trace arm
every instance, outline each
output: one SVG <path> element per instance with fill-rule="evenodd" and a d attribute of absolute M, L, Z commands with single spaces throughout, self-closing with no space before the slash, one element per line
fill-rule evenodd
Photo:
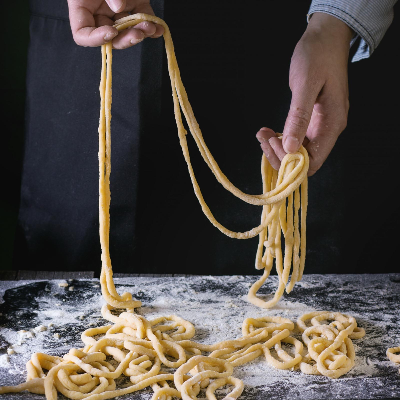
<path fill-rule="evenodd" d="M 393 5 L 397 0 L 382 0 L 375 2 L 331 0 L 313 0 L 310 10 L 308 27 L 296 47 L 292 57 L 288 82 L 292 92 L 292 100 L 284 128 L 282 140 L 276 138 L 276 134 L 270 128 L 263 128 L 256 134 L 263 151 L 273 167 L 278 170 L 282 158 L 288 153 L 296 152 L 302 144 L 307 148 L 310 158 L 309 176 L 313 175 L 323 164 L 335 144 L 337 139 L 346 126 L 349 106 L 347 69 L 350 46 L 360 37 L 361 41 L 353 61 L 367 57 L 373 52 L 392 20 Z M 353 22 L 349 25 L 347 19 L 360 21 L 362 19 L 353 17 L 344 8 L 339 14 L 338 7 L 348 3 L 353 11 L 356 7 L 357 2 L 360 15 L 370 18 L 362 26 L 370 29 L 359 29 L 361 25 Z M 370 40 L 371 33 L 375 35 L 374 40 Z M 332 10 L 335 6 L 335 16 Z M 366 45 L 368 39 L 371 45 Z"/>
<path fill-rule="evenodd" d="M 334 16 L 347 24 L 355 33 L 350 45 L 354 45 L 360 38 L 360 42 L 352 61 L 354 62 L 369 57 L 379 44 L 393 20 L 394 13 L 393 8 L 398 0 L 376 0 L 370 1 L 360 0 L 356 1 L 352 0 L 313 0 L 310 7 L 307 19 L 309 22 L 312 15 L 317 12 L 325 13 Z"/>

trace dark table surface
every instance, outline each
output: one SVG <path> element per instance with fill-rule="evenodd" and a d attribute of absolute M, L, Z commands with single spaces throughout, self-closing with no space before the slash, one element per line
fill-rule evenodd
<path fill-rule="evenodd" d="M 316 310 L 338 311 L 355 316 L 360 326 L 366 328 L 366 337 L 353 341 L 356 349 L 356 365 L 349 373 L 337 380 L 333 380 L 319 376 L 308 376 L 296 371 L 281 371 L 270 367 L 262 357 L 244 366 L 235 368 L 234 375 L 245 382 L 245 390 L 240 400 L 281 399 L 365 399 L 400 398 L 400 369 L 386 358 L 386 348 L 400 345 L 400 325 L 397 320 L 400 307 L 400 274 L 352 275 L 305 275 L 302 281 L 271 310 L 261 310 L 246 302 L 246 294 L 255 277 L 251 276 L 136 275 L 114 274 L 118 292 L 129 291 L 144 304 L 138 311 L 150 319 L 154 316 L 176 314 L 192 322 L 197 330 L 194 340 L 206 343 L 241 337 L 241 322 L 248 317 L 258 317 L 266 315 L 280 315 L 294 320 L 304 313 Z M 25 378 L 25 364 L 33 352 L 44 352 L 60 355 L 65 354 L 72 347 L 81 347 L 80 333 L 89 327 L 106 325 L 99 312 L 102 301 L 98 279 L 93 278 L 93 272 L 49 272 L 15 271 L 1 277 L 0 288 L 0 326 L 0 385 L 21 383 Z M 144 391 L 120 397 L 125 400 L 150 399 L 151 390 Z M 25 393 L 4 395 L 8 399 L 43 399 L 43 396 Z M 260 293 L 265 295 L 275 289 L 278 277 L 272 276 Z M 22 340 L 18 334 L 20 330 L 34 331 L 33 337 Z M 52 326 L 45 331 L 39 333 L 33 329 L 39 325 Z M 6 348 L 13 343 L 16 354 L 7 356 Z M 60 282 L 67 283 L 66 287 L 59 287 Z"/>

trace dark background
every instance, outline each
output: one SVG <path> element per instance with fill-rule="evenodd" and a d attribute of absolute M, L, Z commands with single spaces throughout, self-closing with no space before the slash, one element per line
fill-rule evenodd
<path fill-rule="evenodd" d="M 281 132 L 290 102 L 288 76 L 291 54 L 306 27 L 306 16 L 310 1 L 277 2 L 273 1 L 197 1 L 166 0 L 164 18 L 170 27 L 183 80 L 196 116 L 208 145 L 224 173 L 246 193 L 261 192 L 260 163 L 261 151 L 254 135 L 262 125 Z M 397 227 L 400 221 L 396 195 L 399 186 L 397 170 L 398 147 L 400 143 L 398 117 L 399 102 L 397 96 L 400 88 L 398 39 L 400 34 L 400 25 L 395 18 L 384 39 L 370 59 L 349 65 L 350 109 L 348 125 L 328 160 L 316 176 L 310 179 L 306 273 L 338 273 L 399 272 L 397 250 L 400 237 Z M 145 135 L 142 147 L 141 176 L 139 186 L 138 236 L 136 240 L 135 265 L 113 264 L 116 271 L 162 273 L 254 274 L 254 260 L 257 238 L 241 242 L 226 237 L 213 227 L 203 215 L 194 195 L 178 141 L 173 115 L 170 84 L 164 61 L 162 112 L 158 129 Z M 4 191 L 0 199 L 1 234 L 0 269 L 11 269 L 18 208 L 23 142 L 26 56 L 29 39 L 29 7 L 24 1 L 5 5 L 5 30 L 7 37 L 2 68 L 3 152 L 1 163 Z M 244 204 L 223 190 L 201 160 L 193 140 L 189 140 L 192 160 L 204 196 L 216 218 L 232 230 L 246 230 L 259 224 L 261 208 Z M 39 265 L 30 265 L 19 269 L 44 269 Z M 124 250 L 112 248 L 111 255 Z"/>

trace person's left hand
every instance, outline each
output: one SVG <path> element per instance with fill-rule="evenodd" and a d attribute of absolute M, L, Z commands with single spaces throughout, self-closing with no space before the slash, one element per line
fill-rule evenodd
<path fill-rule="evenodd" d="M 281 160 L 288 153 L 296 153 L 302 144 L 310 156 L 309 176 L 313 175 L 323 164 L 334 146 L 337 139 L 346 126 L 349 106 L 347 69 L 350 44 L 353 32 L 345 23 L 333 16 L 322 13 L 314 13 L 305 32 L 294 50 L 290 67 L 289 83 L 292 93 L 292 98 L 289 112 L 284 127 L 282 139 L 278 139 L 274 131 L 268 128 L 263 128 L 256 134 L 265 155 L 274 169 L 279 169 Z"/>
<path fill-rule="evenodd" d="M 120 32 L 113 26 L 116 20 L 127 16 L 131 14 L 142 13 L 154 15 L 153 9 L 150 4 L 150 0 L 68 0 L 70 23 L 74 40 L 78 45 L 91 47 L 100 46 L 111 41 L 114 49 L 125 49 L 139 43 L 144 39 L 148 37 L 153 38 L 157 38 L 163 35 L 164 31 L 163 26 L 148 21 L 144 21 L 134 26 Z"/>

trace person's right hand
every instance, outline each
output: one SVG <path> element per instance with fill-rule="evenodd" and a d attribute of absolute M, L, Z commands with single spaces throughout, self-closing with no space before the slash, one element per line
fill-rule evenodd
<path fill-rule="evenodd" d="M 135 26 L 124 30 L 120 32 L 113 27 L 115 20 L 137 13 L 143 13 L 154 15 L 153 10 L 148 0 L 68 0 L 70 23 L 74 40 L 78 45 L 92 47 L 100 46 L 112 40 L 114 49 L 124 49 L 139 43 L 146 37 L 157 38 L 161 36 L 164 32 L 164 28 L 160 25 L 146 21 L 142 22 Z"/>
<path fill-rule="evenodd" d="M 348 78 L 347 74 L 350 43 L 354 32 L 343 22 L 334 16 L 322 13 L 314 13 L 304 34 L 296 46 L 291 61 L 289 77 L 289 85 L 292 92 L 292 98 L 290 107 L 283 131 L 282 139 L 278 139 L 274 131 L 268 128 L 263 128 L 256 134 L 263 151 L 274 169 L 279 169 L 283 157 L 288 153 L 296 153 L 302 144 L 308 152 L 310 159 L 308 175 L 312 175 L 322 166 L 335 144 L 339 136 L 346 126 L 349 106 Z"/>

